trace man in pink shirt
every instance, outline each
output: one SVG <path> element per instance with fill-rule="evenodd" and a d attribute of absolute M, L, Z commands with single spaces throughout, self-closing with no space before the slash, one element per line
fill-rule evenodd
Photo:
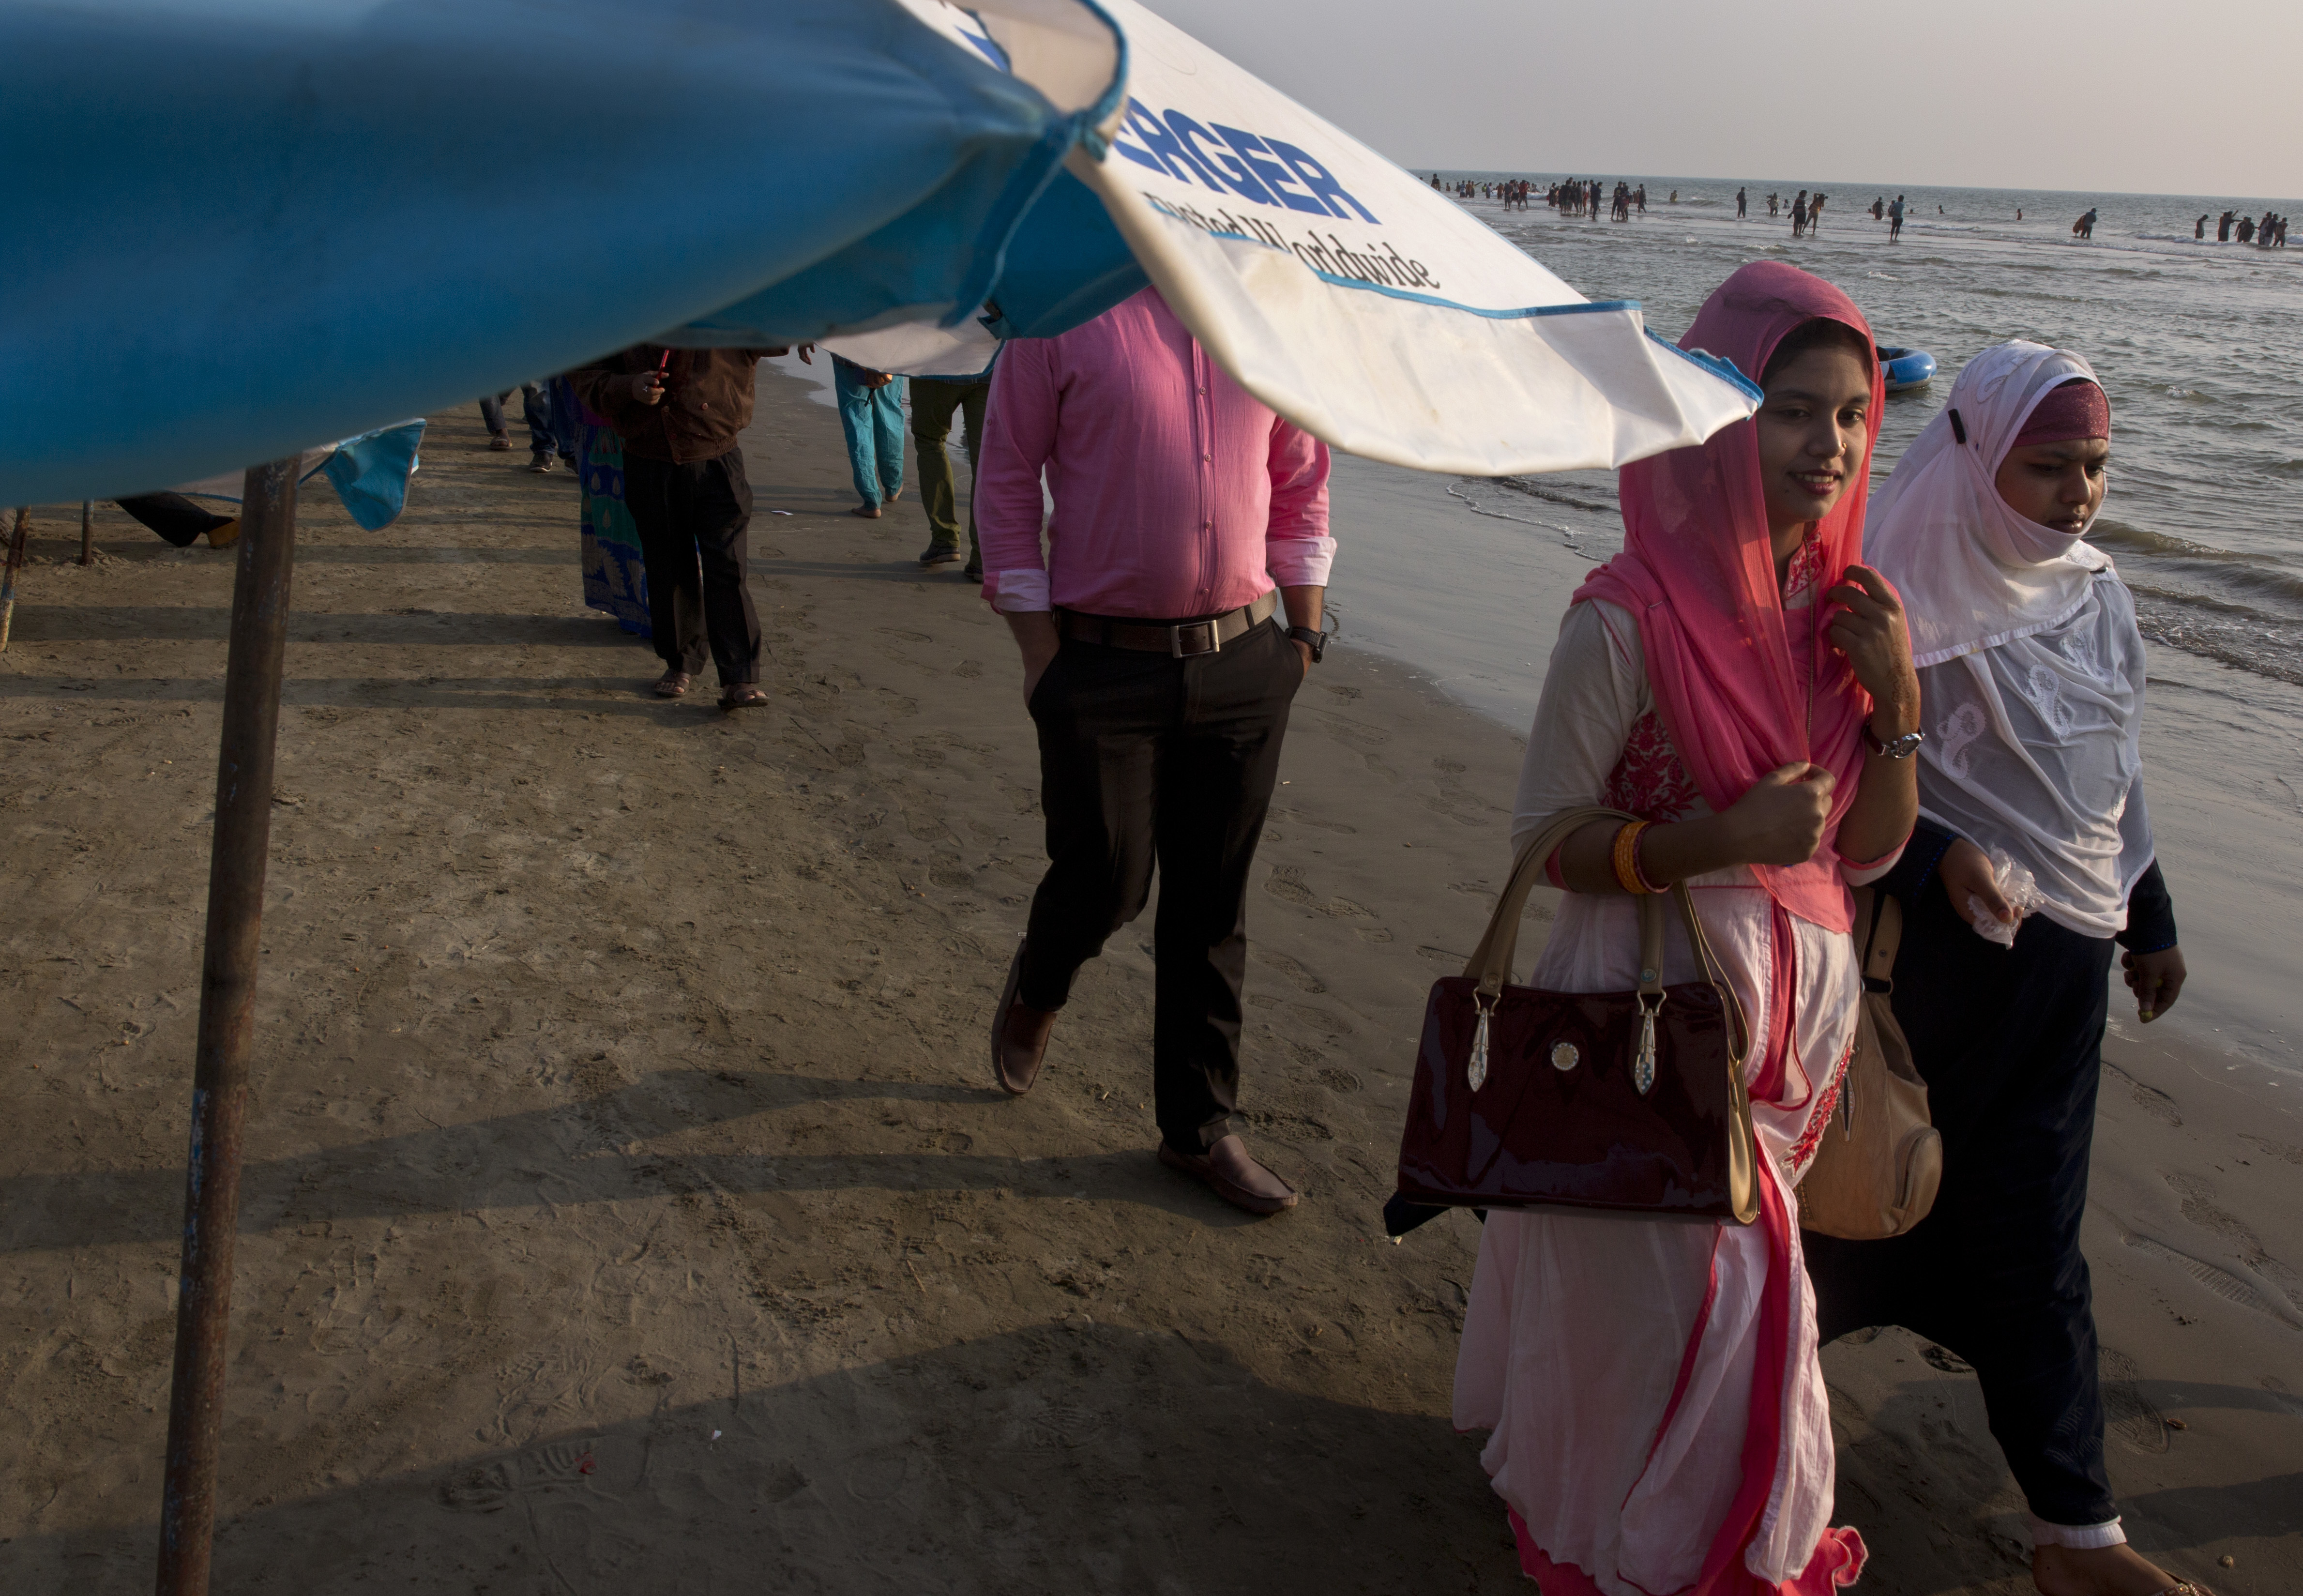
<path fill-rule="evenodd" d="M 1321 652 L 1321 602 L 1335 545 L 1328 532 L 1328 450 L 1239 388 L 1217 367 L 1153 289 L 1147 288 L 1093 321 L 1052 339 L 1009 342 L 996 368 L 975 489 L 986 599 L 1006 615 L 1022 654 L 1026 705 L 1039 731 L 1050 869 L 1041 883 L 992 1026 L 994 1075 L 1011 1094 L 1029 1091 L 1076 970 L 1146 905 L 1156 861 L 1162 886 L 1156 924 L 1155 1093 L 1162 1161 L 1201 1178 L 1229 1203 L 1261 1214 L 1294 1206 L 1295 1190 L 1252 1158 L 1229 1123 L 1236 1104 L 1248 876 L 1270 800 L 1292 696 Z M 1042 473 L 1054 503 L 1042 554 Z"/>

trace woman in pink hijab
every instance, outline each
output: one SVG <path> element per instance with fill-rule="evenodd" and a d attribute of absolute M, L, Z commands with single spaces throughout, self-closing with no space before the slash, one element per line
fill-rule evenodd
<path fill-rule="evenodd" d="M 1900 599 L 1857 560 L 1882 389 L 1868 324 L 1839 290 L 1792 266 L 1763 262 L 1742 268 L 1707 300 L 1682 347 L 1734 362 L 1766 395 L 1755 418 L 1622 471 L 1626 548 L 1578 590 L 1562 624 L 1527 749 L 1514 831 L 1523 838 L 1566 808 L 1599 803 L 1644 817 L 1638 830 L 1601 822 L 1573 835 L 1548 866 L 1565 897 L 1532 980 L 1553 991 L 1626 991 L 1638 981 L 1636 892 L 1683 881 L 1754 1034 L 1746 1070 L 1764 1168 L 1759 1220 L 1748 1226 L 1590 1215 L 1563 1208 L 1491 1212 L 1484 1229 L 1456 1375 L 1456 1423 L 1493 1431 L 1482 1458 L 1510 1513 L 1524 1566 L 1548 1596 L 1733 1596 L 1819 1592 L 1852 1583 L 1865 1553 L 1853 1530 L 1832 1528 L 1833 1448 L 1793 1194 L 1835 1104 L 1852 1043 L 1860 984 L 1849 889 L 1893 866 L 1915 821 L 1919 695 Z M 1666 983 L 1698 979 L 1691 951 L 1675 936 L 1666 945 Z"/>

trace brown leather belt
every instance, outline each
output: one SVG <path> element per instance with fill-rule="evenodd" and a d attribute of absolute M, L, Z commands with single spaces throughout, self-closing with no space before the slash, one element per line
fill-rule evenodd
<path fill-rule="evenodd" d="M 1279 601 L 1275 588 L 1267 592 L 1249 605 L 1215 616 L 1167 624 L 1090 615 L 1066 610 L 1057 611 L 1060 635 L 1066 639 L 1133 650 L 1162 653 L 1177 659 L 1219 652 L 1224 643 L 1236 639 L 1275 613 Z"/>

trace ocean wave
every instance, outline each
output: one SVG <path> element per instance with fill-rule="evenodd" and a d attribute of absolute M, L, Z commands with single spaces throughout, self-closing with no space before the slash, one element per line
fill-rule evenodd
<path fill-rule="evenodd" d="M 2231 551 L 2100 516 L 2088 529 L 2088 541 L 2096 545 L 2167 558 L 2176 557 L 2222 562 L 2246 562 L 2257 557 Z"/>
<path fill-rule="evenodd" d="M 1523 477 L 1507 476 L 1499 477 L 1482 479 L 1496 486 L 1505 487 L 1523 494 L 1552 503 L 1606 515 L 1614 515 L 1619 507 L 1615 504 L 1577 496 L 1556 488 L 1539 484 Z"/>
<path fill-rule="evenodd" d="M 2240 671 L 2303 687 L 2303 635 L 2224 624 L 2203 623 L 2185 606 L 2166 607 L 2146 601 L 2138 604 L 2138 625 L 2145 638 Z"/>
<path fill-rule="evenodd" d="M 1449 485 L 1445 491 L 1448 495 L 1457 500 L 1474 513 L 1491 519 L 1496 519 L 1556 532 L 1571 540 L 1585 536 L 1582 531 L 1556 523 L 1539 520 L 1488 508 L 1474 499 L 1458 485 Z"/>
<path fill-rule="evenodd" d="M 2124 523 L 2099 519 L 2088 534 L 2089 541 L 2106 549 L 2137 556 L 2146 570 L 2176 575 L 2188 569 L 2219 587 L 2257 598 L 2277 600 L 2303 615 L 2303 576 L 2265 556 L 2220 548 Z M 2157 587 L 2151 590 L 2171 600 L 2214 604 L 2249 615 L 2260 612 L 2234 604 Z M 2141 592 L 2146 585 L 2130 578 L 2130 587 Z"/>
<path fill-rule="evenodd" d="M 2155 601 L 2172 609 L 2200 611 L 2228 618 L 2234 623 L 2264 623 L 2274 619 L 2249 605 L 2191 590 L 2169 588 L 2129 576 L 2122 578 L 2125 586 L 2138 598 Z"/>

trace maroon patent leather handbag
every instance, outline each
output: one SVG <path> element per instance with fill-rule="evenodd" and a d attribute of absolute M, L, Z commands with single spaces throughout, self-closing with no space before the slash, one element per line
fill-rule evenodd
<path fill-rule="evenodd" d="M 1591 820 L 1638 817 L 1592 806 L 1556 815 L 1524 849 L 1464 975 L 1438 979 L 1430 992 L 1398 1170 L 1398 1193 L 1413 1203 L 1497 1208 L 1556 1205 L 1749 1223 L 1758 1216 L 1756 1145 L 1742 1068 L 1748 1036 L 1740 1005 L 1719 973 L 1683 882 L 1671 889 L 1706 981 L 1665 986 L 1660 980 L 1665 917 L 1659 895 L 1640 900 L 1641 983 L 1634 992 L 1569 993 L 1508 984 L 1519 924 L 1528 895 L 1553 851 Z"/>

